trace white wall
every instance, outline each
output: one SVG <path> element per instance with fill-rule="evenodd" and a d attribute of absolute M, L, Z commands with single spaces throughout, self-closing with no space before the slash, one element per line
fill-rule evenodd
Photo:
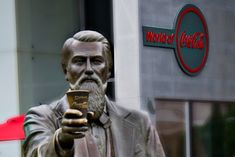
<path fill-rule="evenodd" d="M 17 58 L 16 44 L 16 30 L 15 7 L 15 0 L 0 0 L 0 90 L 1 88 L 0 94 L 0 98 L 1 102 L 0 105 L 0 123 L 4 122 L 8 118 L 17 115 L 19 112 L 18 86 Z M 20 156 L 20 145 L 19 141 L 7 141 L 9 142 L 0 141 L 0 157 L 15 157 Z"/>
<path fill-rule="evenodd" d="M 140 90 L 139 85 L 140 87 L 139 72 L 139 29 L 138 4 L 138 0 L 114 0 L 113 3 L 113 14 L 114 36 L 114 47 L 115 69 L 115 90 L 116 100 L 119 104 L 124 105 L 129 108 L 140 109 Z"/>

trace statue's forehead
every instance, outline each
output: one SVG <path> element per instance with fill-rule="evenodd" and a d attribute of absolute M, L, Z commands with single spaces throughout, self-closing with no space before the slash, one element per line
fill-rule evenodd
<path fill-rule="evenodd" d="M 82 52 L 80 53 L 85 52 L 83 53 L 92 52 L 102 52 L 102 43 L 100 42 L 85 42 L 75 41 L 69 46 L 71 46 L 70 49 L 74 52 Z"/>

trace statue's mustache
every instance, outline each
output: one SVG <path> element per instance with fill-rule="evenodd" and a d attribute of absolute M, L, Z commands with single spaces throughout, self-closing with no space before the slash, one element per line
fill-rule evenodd
<path fill-rule="evenodd" d="M 96 77 L 90 76 L 86 76 L 82 78 L 81 79 L 79 83 L 79 85 L 83 84 L 85 82 L 94 82 L 99 85 L 100 85 L 100 82 L 98 78 Z"/>

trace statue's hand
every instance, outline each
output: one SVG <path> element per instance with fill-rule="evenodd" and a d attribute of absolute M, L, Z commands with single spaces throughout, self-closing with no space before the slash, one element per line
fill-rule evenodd
<path fill-rule="evenodd" d="M 87 123 L 88 122 L 87 118 L 82 118 L 82 112 L 76 109 L 67 109 L 63 116 L 62 121 L 62 125 L 60 131 L 58 135 L 58 140 L 60 144 L 63 148 L 71 148 L 73 145 L 74 139 L 81 138 L 85 136 L 85 132 L 88 130 Z"/>

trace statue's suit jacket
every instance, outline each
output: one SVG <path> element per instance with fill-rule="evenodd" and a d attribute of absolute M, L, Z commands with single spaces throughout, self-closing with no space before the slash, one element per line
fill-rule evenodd
<path fill-rule="evenodd" d="M 74 148 L 75 151 L 70 151 L 66 150 L 58 149 L 56 142 L 56 133 L 61 125 L 61 121 L 63 114 L 68 107 L 68 103 L 65 95 L 63 98 L 49 105 L 41 105 L 30 109 L 26 116 L 24 126 L 26 137 L 23 147 L 23 155 L 27 157 L 71 157 L 69 156 L 78 157 L 89 157 L 89 154 L 86 143 L 86 137 L 81 139 L 75 139 L 80 141 L 78 146 L 75 141 Z M 107 101 L 107 107 L 111 122 L 111 126 L 112 138 L 114 150 L 115 157 L 165 157 L 165 155 L 156 130 L 152 126 L 149 119 L 146 115 L 141 112 L 131 110 L 121 107 L 106 99 Z"/>

